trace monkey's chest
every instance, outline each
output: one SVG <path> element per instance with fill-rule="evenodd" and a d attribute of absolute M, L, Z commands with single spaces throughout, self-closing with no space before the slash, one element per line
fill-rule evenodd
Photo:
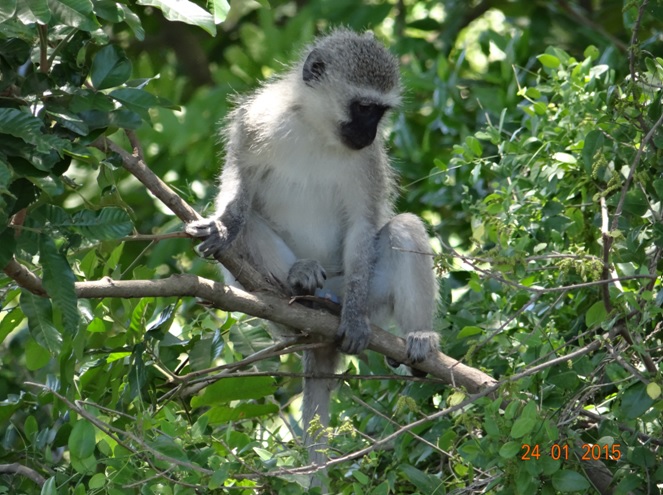
<path fill-rule="evenodd" d="M 335 184 L 324 184 L 311 181 L 282 180 L 273 181 L 259 193 L 256 203 L 259 213 L 286 243 L 298 258 L 307 258 L 319 260 L 327 269 L 333 272 L 342 267 L 342 243 L 345 236 L 345 220 L 347 216 L 344 211 L 342 198 Z"/>

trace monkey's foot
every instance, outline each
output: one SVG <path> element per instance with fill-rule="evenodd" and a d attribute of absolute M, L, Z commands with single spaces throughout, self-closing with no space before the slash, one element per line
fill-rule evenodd
<path fill-rule="evenodd" d="M 317 260 L 307 259 L 300 259 L 293 264 L 288 273 L 287 282 L 290 287 L 293 291 L 295 295 L 310 295 L 314 294 L 316 290 L 322 287 L 327 277 L 325 270 Z"/>
<path fill-rule="evenodd" d="M 370 338 L 371 331 L 368 318 L 360 316 L 353 318 L 344 317 L 342 313 L 341 323 L 336 335 L 336 339 L 340 351 L 346 354 L 358 354 L 367 348 Z"/>
<path fill-rule="evenodd" d="M 406 344 L 407 356 L 411 363 L 416 364 L 421 362 L 427 358 L 433 351 L 437 351 L 439 347 L 439 335 L 433 331 L 426 331 L 422 332 L 413 332 L 407 335 Z"/>

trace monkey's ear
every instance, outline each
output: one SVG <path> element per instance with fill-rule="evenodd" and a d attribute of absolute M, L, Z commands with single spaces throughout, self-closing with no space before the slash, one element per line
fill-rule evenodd
<path fill-rule="evenodd" d="M 314 81 L 319 81 L 323 76 L 326 68 L 325 63 L 322 59 L 321 53 L 314 48 L 307 57 L 304 63 L 302 75 L 304 82 L 308 83 Z"/>

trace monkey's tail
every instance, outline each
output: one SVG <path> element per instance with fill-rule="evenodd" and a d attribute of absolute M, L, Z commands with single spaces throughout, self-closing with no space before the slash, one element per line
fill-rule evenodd
<path fill-rule="evenodd" d="M 308 450 L 309 462 L 321 465 L 325 463 L 327 459 L 326 450 L 328 441 L 324 431 L 308 431 L 313 419 L 316 415 L 320 418 L 321 427 L 326 428 L 329 424 L 329 411 L 331 391 L 336 387 L 336 379 L 328 378 L 309 378 L 318 375 L 327 375 L 335 373 L 339 360 L 340 354 L 334 344 L 304 352 L 304 371 L 307 376 L 304 380 L 303 416 L 304 434 L 304 443 Z"/>

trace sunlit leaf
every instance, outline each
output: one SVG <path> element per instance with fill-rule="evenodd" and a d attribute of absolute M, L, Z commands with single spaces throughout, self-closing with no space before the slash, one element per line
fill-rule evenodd
<path fill-rule="evenodd" d="M 93 13 L 93 3 L 89 0 L 47 0 L 51 12 L 64 24 L 86 31 L 92 31 L 101 27 Z"/>
<path fill-rule="evenodd" d="M 560 66 L 560 62 L 559 58 L 549 54 L 542 54 L 537 56 L 537 58 L 541 63 L 544 67 L 553 69 Z"/>
<path fill-rule="evenodd" d="M 14 14 L 16 10 L 17 6 L 17 0 L 4 0 L 0 5 L 0 23 L 9 20 Z"/>
<path fill-rule="evenodd" d="M 213 36 L 216 34 L 216 29 L 214 16 L 196 4 L 188 0 L 136 0 L 139 5 L 149 6 L 157 8 L 161 10 L 166 18 L 171 21 L 178 21 L 201 27 L 203 29 Z"/>
<path fill-rule="evenodd" d="M 19 19 L 26 24 L 31 23 L 40 23 L 45 24 L 49 22 L 51 18 L 51 12 L 49 9 L 47 0 L 18 0 L 16 13 Z"/>

